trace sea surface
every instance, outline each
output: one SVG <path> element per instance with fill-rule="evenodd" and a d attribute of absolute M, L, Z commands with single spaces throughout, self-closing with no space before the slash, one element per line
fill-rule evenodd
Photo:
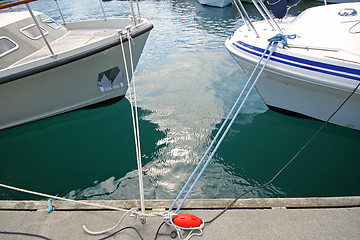
<path fill-rule="evenodd" d="M 141 57 L 135 73 L 138 106 L 145 195 L 146 199 L 174 199 L 202 157 L 241 91 L 248 78 L 224 47 L 224 41 L 243 23 L 235 7 L 215 8 L 200 5 L 196 0 L 145 0 L 139 2 L 142 17 L 150 21 L 154 26 Z M 0 183 L 73 199 L 139 199 L 137 168 L 129 96 L 114 104 L 99 108 L 83 109 L 10 129 L 0 131 Z M 306 143 L 323 124 L 319 121 L 285 116 L 268 109 L 256 91 L 253 91 L 240 114 L 191 194 L 189 198 L 234 198 L 254 187 L 262 185 L 271 179 Z M 360 195 L 360 163 L 359 158 L 360 132 L 328 124 L 301 154 L 266 188 L 251 192 L 243 197 L 295 197 Z M 66 22 L 103 17 L 99 0 L 58 0 Z M 128 1 L 102 1 L 107 17 L 127 16 L 131 14 Z M 54 1 L 40 0 L 29 4 L 34 10 L 41 11 L 62 23 Z M 0 199 L 43 199 L 36 196 L 0 188 Z M 295 8 L 291 9 L 289 14 L 296 15 L 306 8 L 318 4 L 311 1 L 303 1 Z M 261 19 L 251 4 L 245 4 L 252 19 Z"/>

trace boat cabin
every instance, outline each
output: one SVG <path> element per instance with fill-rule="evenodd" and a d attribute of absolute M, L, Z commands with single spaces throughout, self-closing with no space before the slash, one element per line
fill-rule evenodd
<path fill-rule="evenodd" d="M 19 61 L 39 50 L 47 46 L 42 35 L 28 11 L 24 11 L 22 12 L 14 12 L 2 13 L 0 16 L 0 69 L 6 68 L 12 65 L 16 65 Z M 64 27 L 43 13 L 32 11 L 47 41 L 52 42 L 64 36 L 69 31 Z M 47 55 L 51 55 L 50 50 Z"/>

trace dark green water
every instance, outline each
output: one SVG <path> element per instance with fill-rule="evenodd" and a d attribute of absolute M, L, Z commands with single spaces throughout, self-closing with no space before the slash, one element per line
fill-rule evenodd
<path fill-rule="evenodd" d="M 160 1 L 140 1 L 142 16 L 154 24 L 154 29 L 151 33 L 136 71 L 137 95 L 139 106 L 141 146 L 143 158 L 145 198 L 174 198 L 180 190 L 203 155 L 241 90 L 247 79 L 245 75 L 224 47 L 224 41 L 243 23 L 232 6 L 221 9 L 201 6 L 195 0 L 179 1 L 164 0 Z M 106 107 L 76 111 L 0 132 L 0 182 L 6 184 L 46 193 L 78 199 L 138 199 L 138 184 L 130 105 L 126 97 L 121 102 Z M 267 109 L 257 93 L 253 92 L 244 108 L 191 195 L 190 198 L 232 198 L 255 186 L 261 185 L 268 181 L 290 160 L 321 126 L 322 122 L 285 116 Z M 268 188 L 252 192 L 244 197 L 344 196 L 360 194 L 360 164 L 357 150 L 360 143 L 360 132 L 332 125 L 328 125 L 298 157 Z M 59 3 L 67 21 L 102 17 L 98 0 L 87 0 L 88 4 L 77 5 L 74 1 L 64 0 Z M 128 2 L 119 1 L 103 2 L 106 12 L 111 16 L 130 15 Z M 60 22 L 52 1 L 39 0 L 31 5 L 36 10 L 45 12 Z M 34 196 L 0 188 L 0 199 L 40 199 Z M 312 4 L 305 2 L 291 12 L 295 14 Z M 258 18 L 251 5 L 246 5 L 252 18 Z"/>

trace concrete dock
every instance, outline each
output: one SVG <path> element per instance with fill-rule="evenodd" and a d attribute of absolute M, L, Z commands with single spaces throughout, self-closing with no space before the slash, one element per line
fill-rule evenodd
<path fill-rule="evenodd" d="M 328 239 L 360 239 L 360 197 L 336 197 L 334 198 L 277 198 L 243 199 L 237 201 L 232 207 L 216 220 L 210 224 L 206 224 L 203 230 L 202 236 L 194 236 L 190 239 Z M 91 231 L 100 231 L 114 226 L 122 216 L 123 212 L 107 210 L 100 208 L 62 201 L 52 201 L 56 211 L 48 213 L 48 201 L 0 201 L 0 232 L 19 232 L 37 234 L 52 239 L 100 239 L 110 235 L 106 234 L 94 236 L 88 234 L 82 229 L 83 224 Z M 232 201 L 232 199 L 206 199 L 196 200 L 188 199 L 180 213 L 188 213 L 196 215 L 204 221 L 208 221 L 214 217 Z M 144 239 L 154 239 L 156 232 L 163 221 L 160 217 L 148 217 L 145 224 L 133 217 L 127 217 L 113 232 L 129 226 L 136 228 Z M 85 201 L 112 207 L 128 209 L 141 206 L 138 200 L 104 200 L 102 201 Z M 172 200 L 146 200 L 146 212 L 163 212 L 171 205 Z M 108 238 L 109 239 L 141 239 L 133 229 L 126 229 Z M 164 224 L 157 239 L 172 239 L 170 235 L 174 228 Z M 0 239 L 38 239 L 35 237 L 1 233 Z"/>

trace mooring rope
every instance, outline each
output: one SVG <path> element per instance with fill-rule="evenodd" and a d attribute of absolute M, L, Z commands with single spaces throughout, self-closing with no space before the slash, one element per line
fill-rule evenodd
<path fill-rule="evenodd" d="M 259 61 L 253 71 L 251 75 L 248 79 L 242 91 L 233 106 L 229 113 L 224 122 L 218 131 L 215 137 L 205 153 L 197 166 L 180 192 L 173 203 L 169 210 L 169 211 L 173 211 L 172 210 L 182 194 L 189 184 L 202 164 L 205 158 L 208 154 L 217 140 L 224 128 L 234 111 L 247 87 L 254 75 L 266 54 L 271 46 L 272 46 L 263 66 L 255 79 L 249 89 L 246 95 L 242 101 L 235 114 L 225 130 L 222 135 L 220 139 L 205 163 L 203 167 L 186 194 L 184 198 L 177 208 L 175 212 L 176 213 L 179 211 L 191 192 L 203 173 L 227 134 L 232 125 L 239 113 L 247 99 L 250 93 L 254 87 L 266 66 L 272 55 L 275 51 L 277 47 L 279 42 L 286 43 L 286 38 L 294 38 L 295 36 L 290 37 L 282 34 L 277 34 L 272 38 L 268 39 L 269 43 L 267 47 L 263 53 Z"/>
<path fill-rule="evenodd" d="M 120 211 L 129 211 L 126 209 L 124 209 L 107 206 L 98 204 L 91 203 L 79 201 L 80 200 L 74 200 L 60 197 L 48 194 L 38 192 L 24 189 L 0 183 L 0 187 L 1 187 L 17 191 L 26 193 L 43 197 L 53 199 L 70 202 L 78 204 L 86 205 L 94 207 L 102 208 L 111 210 Z"/>
<path fill-rule="evenodd" d="M 125 212 L 116 225 L 108 229 L 101 231 L 96 232 L 89 230 L 84 224 L 83 228 L 86 233 L 93 235 L 97 235 L 105 233 L 115 229 L 119 226 L 119 225 L 127 215 L 132 214 L 142 221 L 147 217 L 161 217 L 165 219 L 171 218 L 174 214 L 166 212 L 162 213 L 156 213 L 158 212 L 147 214 L 145 212 L 145 205 L 143 183 L 140 141 L 139 126 L 136 96 L 134 70 L 134 64 L 132 56 L 132 39 L 130 33 L 132 27 L 126 27 L 127 31 L 123 30 L 119 32 L 120 37 L 120 42 L 122 53 L 129 92 L 131 109 L 133 126 L 134 132 L 134 137 L 137 161 L 139 178 L 139 184 L 141 207 L 141 213 L 137 212 L 137 208 L 130 209 L 130 210 L 112 207 L 69 199 L 64 198 L 48 194 L 36 192 L 7 185 L 0 183 L 0 187 L 9 189 L 34 195 L 42 196 L 42 197 L 64 201 L 96 207 Z M 129 43 L 129 51 L 131 68 L 131 72 L 133 81 L 131 87 L 129 74 L 122 35 L 126 35 Z M 52 206 L 49 206 L 49 212 L 50 212 L 56 209 Z M 132 90 L 135 92 L 133 97 Z M 51 205 L 51 202 L 48 203 Z"/>
<path fill-rule="evenodd" d="M 130 40 L 132 39 L 130 35 L 130 29 L 129 31 L 128 29 L 127 34 L 129 41 L 129 50 L 131 67 L 132 75 L 132 88 L 134 92 L 134 104 L 135 112 L 136 128 L 136 132 L 137 138 L 136 136 L 138 148 L 137 160 L 139 179 L 139 187 L 141 202 L 141 209 L 143 213 L 145 210 L 144 192 L 143 183 L 143 172 L 142 168 L 141 151 L 140 138 L 139 121 L 137 104 L 136 91 L 136 83 L 134 71 L 134 67 L 132 51 L 132 44 Z"/>
<path fill-rule="evenodd" d="M 120 219 L 114 226 L 108 229 L 101 231 L 96 232 L 92 231 L 90 231 L 84 224 L 83 226 L 83 230 L 87 233 L 91 235 L 98 235 L 106 233 L 117 228 L 127 215 L 134 212 L 135 209 L 136 211 L 136 208 L 135 208 L 128 210 Z"/>
<path fill-rule="evenodd" d="M 0 183 L 0 187 L 25 193 L 43 197 L 50 199 L 60 200 L 61 201 L 70 202 L 75 204 L 79 204 L 93 207 L 106 209 L 111 210 L 124 212 L 124 216 L 122 216 L 118 223 L 113 227 L 109 229 L 108 229 L 101 232 L 104 233 L 111 230 L 115 229 L 121 222 L 124 218 L 126 216 L 130 214 L 130 213 L 137 217 L 138 219 L 142 219 L 146 217 L 160 217 L 166 219 L 172 218 L 175 214 L 170 214 L 167 212 L 158 212 L 148 213 L 138 212 L 136 207 L 129 210 L 127 209 L 113 207 L 99 204 L 92 203 L 69 199 L 44 193 L 42 193 L 25 189 L 12 186 Z M 95 235 L 100 234 L 102 234 L 98 232 L 93 232 L 87 229 L 86 226 L 83 226 L 84 230 L 91 234 L 95 233 Z M 52 210 L 56 210 L 54 207 Z M 87 230 L 84 229 L 86 228 Z"/>
<path fill-rule="evenodd" d="M 124 47 L 123 43 L 122 38 L 123 31 L 120 32 L 120 39 L 125 69 L 128 87 L 129 89 L 129 100 L 131 107 L 132 121 L 133 123 L 134 137 L 136 154 L 139 179 L 139 191 L 140 193 L 141 209 L 143 213 L 145 210 L 144 192 L 143 185 L 142 164 L 141 157 L 140 141 L 138 116 L 137 105 L 135 85 L 134 66 L 133 62 L 132 53 L 131 41 L 132 39 L 130 35 L 130 27 L 126 27 L 127 30 L 126 33 L 128 39 L 131 69 L 132 79 L 132 87 L 131 87 L 129 74 L 128 71 L 127 64 Z M 134 98 L 132 92 L 132 88 L 134 92 Z"/>
<path fill-rule="evenodd" d="M 255 190 L 261 189 L 266 187 L 272 183 L 292 162 L 300 155 L 315 138 L 330 121 L 333 117 L 345 104 L 356 92 L 359 89 L 360 85 L 360 81 L 350 94 L 341 104 L 330 116 L 322 125 L 300 149 L 289 162 L 286 163 L 269 181 L 262 185 L 257 187 L 252 188 L 249 190 L 245 192 L 240 195 L 230 203 L 230 204 L 211 220 L 205 222 L 205 224 L 210 224 L 224 213 L 238 200 L 245 195 Z"/>
<path fill-rule="evenodd" d="M 241 109 L 258 80 L 264 69 L 277 47 L 279 42 L 283 42 L 283 47 L 286 46 L 286 38 L 292 38 L 296 36 L 279 34 L 268 40 L 271 41 L 266 48 L 239 96 L 221 127 L 215 137 L 213 141 L 189 179 L 181 191 L 168 212 L 158 213 L 145 213 L 143 209 L 141 213 L 137 212 L 137 208 L 133 208 L 129 210 L 75 200 L 69 199 L 19 188 L 3 184 L 0 183 L 0 187 L 53 199 L 102 208 L 112 210 L 121 211 L 125 212 L 114 227 L 98 232 L 90 231 L 84 224 L 83 228 L 85 232 L 94 235 L 102 234 L 113 230 L 119 226 L 126 216 L 132 214 L 141 220 L 145 217 L 162 217 L 168 224 L 173 226 L 176 230 L 179 238 L 183 237 L 183 231 L 187 230 L 191 232 L 183 239 L 189 239 L 195 235 L 201 235 L 204 224 L 208 224 L 212 222 L 225 212 L 229 207 L 235 203 L 238 199 L 251 191 L 265 187 L 275 180 L 282 171 L 289 166 L 292 161 L 306 148 L 320 131 L 329 123 L 332 118 L 343 106 L 357 90 L 360 86 L 360 82 L 352 92 L 345 100 L 333 113 L 324 124 L 288 163 L 268 182 L 260 187 L 256 187 L 242 194 L 226 207 L 223 211 L 210 221 L 203 222 L 199 227 L 191 228 L 185 228 L 177 226 L 173 222 L 173 218 L 178 212 L 193 188 L 199 179 L 217 150 L 239 113 Z M 241 103 L 231 121 L 222 135 L 221 138 L 212 152 L 205 165 L 174 214 L 171 211 L 178 199 L 188 185 L 191 179 L 213 146 L 239 102 L 241 98 L 257 69 L 268 51 L 269 53 L 264 64 Z M 134 120 L 131 89 L 129 92 L 130 96 L 133 120 L 133 124 L 137 123 L 136 131 L 134 127 L 135 143 L 136 147 L 137 159 L 140 160 L 140 166 L 139 170 L 142 174 L 141 163 L 141 157 L 139 136 L 138 119 Z M 130 89 L 130 81 L 127 67 L 126 60 L 121 33 L 120 34 L 120 38 L 128 84 Z M 102 239 L 106 239 L 125 229 L 134 229 L 138 234 L 141 239 L 143 239 L 138 231 L 133 227 L 125 227 L 110 235 Z M 129 42 L 129 51 L 131 57 L 132 55 L 130 29 L 126 32 Z M 137 113 L 136 93 L 134 87 L 134 101 L 136 118 L 138 118 Z M 130 59 L 132 74 L 134 77 L 133 59 Z M 29 235 L 26 233 L 22 233 L 0 232 L 6 234 L 18 234 Z M 158 234 L 162 223 L 159 228 L 156 234 L 155 239 Z M 133 85 L 135 88 L 135 82 L 133 79 Z M 193 231 L 198 230 L 198 232 Z"/>

